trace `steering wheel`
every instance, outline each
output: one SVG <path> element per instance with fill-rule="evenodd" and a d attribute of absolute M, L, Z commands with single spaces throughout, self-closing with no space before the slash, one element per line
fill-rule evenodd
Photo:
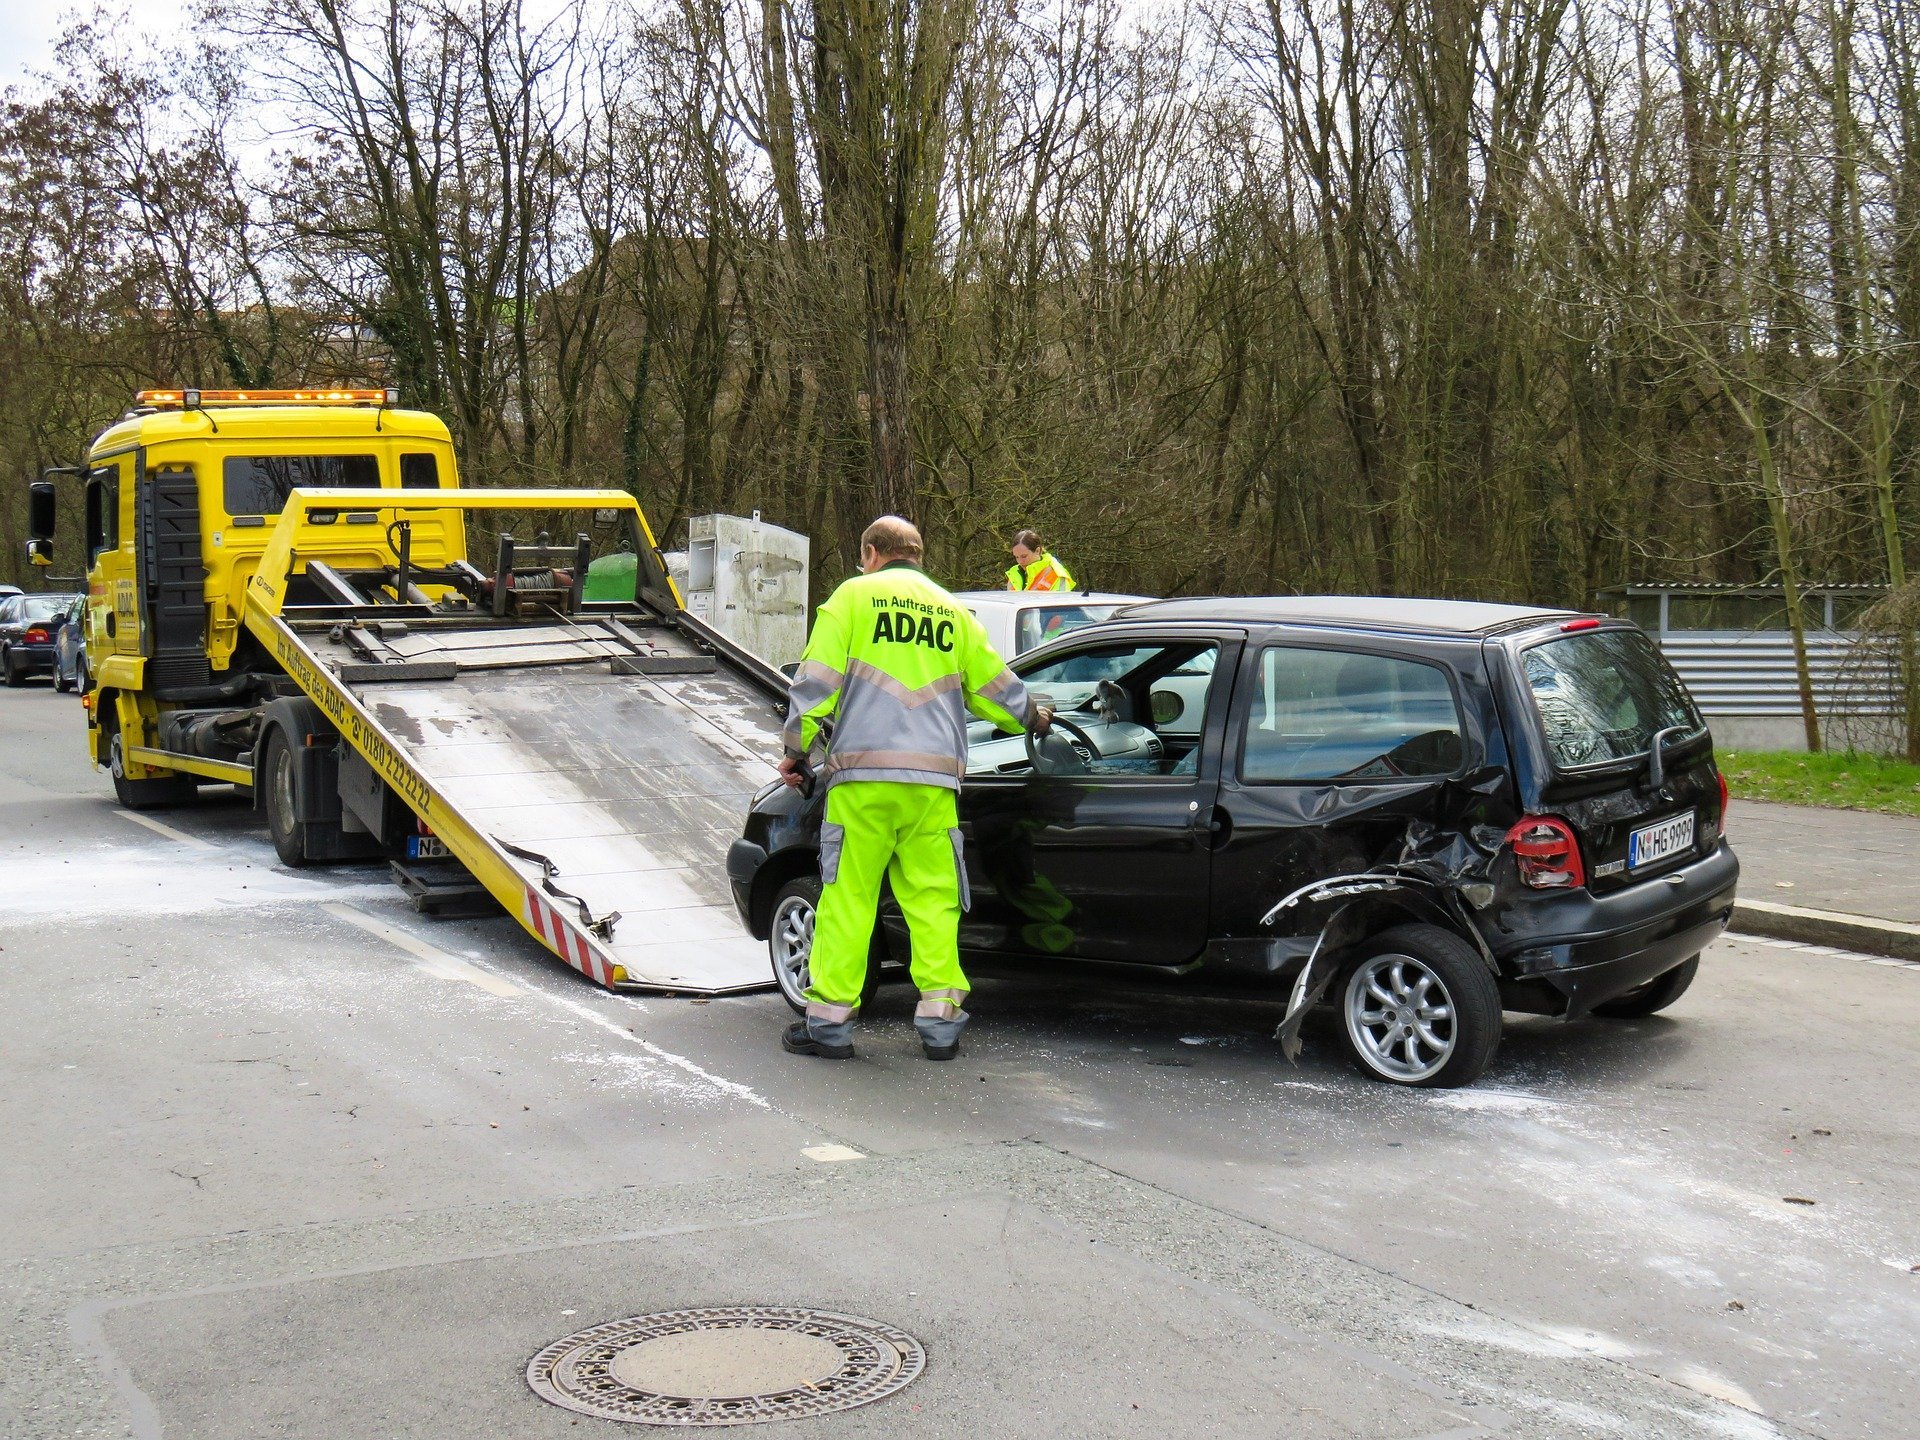
<path fill-rule="evenodd" d="M 1052 729 L 1046 737 L 1040 737 L 1030 729 L 1024 732 L 1025 745 L 1030 764 L 1036 774 L 1082 774 L 1090 772 L 1090 761 L 1069 744 L 1067 753 L 1073 757 L 1069 763 L 1064 756 L 1057 756 L 1060 764 L 1043 763 L 1041 747 L 1044 741 L 1052 739 Z M 1094 757 L 1099 757 L 1100 750 L 1083 727 L 1062 715 L 1055 713 L 1051 723 L 1052 728 L 1066 730 L 1070 742 L 1076 740 Z"/>

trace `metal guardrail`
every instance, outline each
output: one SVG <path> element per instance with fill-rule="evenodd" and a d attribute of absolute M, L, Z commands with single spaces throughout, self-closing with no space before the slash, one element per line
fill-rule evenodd
<path fill-rule="evenodd" d="M 1765 631 L 1748 633 L 1672 632 L 1659 638 L 1663 652 L 1689 688 L 1705 715 L 1795 717 L 1801 713 L 1791 635 L 1785 632 Z M 1897 677 L 1890 661 L 1855 655 L 1857 636 L 1847 632 L 1812 632 L 1806 637 L 1816 705 L 1823 714 L 1839 708 L 1858 715 L 1896 714 Z"/>

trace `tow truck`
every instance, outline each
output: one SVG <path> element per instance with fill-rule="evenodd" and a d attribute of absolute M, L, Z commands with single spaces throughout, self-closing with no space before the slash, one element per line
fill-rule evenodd
<path fill-rule="evenodd" d="M 622 490 L 461 489 L 450 433 L 433 414 L 400 408 L 394 390 L 221 391 L 187 388 L 138 392 L 131 410 L 91 442 L 84 465 L 47 474 L 31 485 L 29 558 L 51 559 L 61 484 L 82 485 L 93 688 L 83 697 L 91 759 L 110 773 L 119 803 L 135 811 L 190 803 L 210 784 L 248 793 L 286 865 L 382 859 L 421 911 L 448 916 L 501 906 L 560 960 L 603 986 L 711 995 L 769 984 L 765 955 L 733 914 L 723 860 L 751 794 L 771 777 L 787 685 L 779 672 L 684 610 L 637 499 Z"/>

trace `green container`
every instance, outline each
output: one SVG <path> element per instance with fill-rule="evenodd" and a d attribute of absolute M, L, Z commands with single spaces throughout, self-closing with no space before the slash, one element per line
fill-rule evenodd
<path fill-rule="evenodd" d="M 638 571 L 638 556 L 632 552 L 626 551 L 602 556 L 589 564 L 583 597 L 587 601 L 633 601 L 636 596 Z"/>

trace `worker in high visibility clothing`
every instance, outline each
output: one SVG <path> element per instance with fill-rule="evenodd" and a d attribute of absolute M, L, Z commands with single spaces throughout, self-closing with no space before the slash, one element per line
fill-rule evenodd
<path fill-rule="evenodd" d="M 1010 548 L 1015 564 L 1006 570 L 1007 588 L 1011 591 L 1068 591 L 1074 588 L 1074 578 L 1062 563 L 1044 547 L 1038 534 L 1030 529 L 1023 529 L 1016 534 Z"/>
<path fill-rule="evenodd" d="M 978 620 L 921 569 L 922 537 L 908 521 L 887 515 L 862 534 L 861 574 L 842 583 L 819 610 L 804 656 L 792 680 L 780 774 L 796 788 L 816 772 L 812 756 L 823 720 L 833 719 L 831 739 L 817 772 L 827 789 L 819 855 L 822 886 L 809 961 L 806 1018 L 787 1029 L 782 1047 L 792 1053 L 837 1059 L 852 1057 L 852 1031 L 865 979 L 881 881 L 887 877 L 911 933 L 911 971 L 920 995 L 914 1022 L 928 1059 L 951 1060 L 966 1022 L 968 983 L 959 963 L 958 926 L 969 897 L 955 796 L 966 768 L 968 713 L 1011 733 L 1049 728 L 1052 713 L 1036 703 L 994 650 Z"/>

